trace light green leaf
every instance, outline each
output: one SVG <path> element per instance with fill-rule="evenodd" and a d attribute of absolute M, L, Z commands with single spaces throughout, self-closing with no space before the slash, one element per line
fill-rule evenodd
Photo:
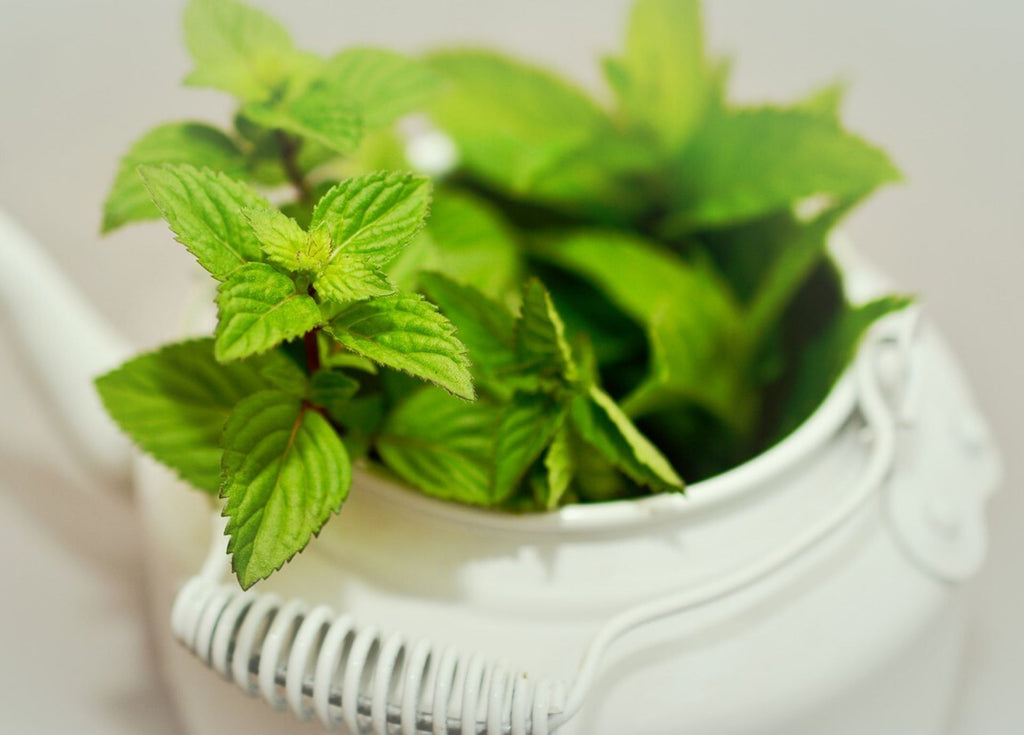
<path fill-rule="evenodd" d="M 727 287 L 715 281 L 710 270 L 692 265 L 661 245 L 634 235 L 604 230 L 575 230 L 562 235 L 549 237 L 536 244 L 534 253 L 546 261 L 559 266 L 587 280 L 625 313 L 640 324 L 648 324 L 652 314 L 669 301 L 680 303 L 702 300 L 711 303 L 714 309 L 736 311 L 736 305 L 730 301 Z"/>
<path fill-rule="evenodd" d="M 297 51 L 284 27 L 261 11 L 234 0 L 190 0 L 184 14 L 185 42 L 196 66 L 184 82 L 189 85 L 211 87 L 227 92 L 245 101 L 266 99 L 275 93 L 291 78 L 301 70 L 308 70 L 316 64 L 315 57 Z"/>
<path fill-rule="evenodd" d="M 374 266 L 382 266 L 395 257 L 411 240 L 424 225 L 430 205 L 430 182 L 427 178 L 405 173 L 389 172 L 379 172 L 351 178 L 334 187 L 321 198 L 313 212 L 310 229 L 324 225 L 331 234 L 333 245 L 332 258 L 343 252 L 348 255 L 358 255 Z"/>
<path fill-rule="evenodd" d="M 858 306 L 849 307 L 805 349 L 799 360 L 791 394 L 787 398 L 783 408 L 779 436 L 783 437 L 799 426 L 819 406 L 854 356 L 861 341 L 870 326 L 883 317 L 907 307 L 914 299 L 901 296 L 886 296 Z"/>
<path fill-rule="evenodd" d="M 750 347 L 742 324 L 732 320 L 733 315 L 714 310 L 714 304 L 688 301 L 666 304 L 651 316 L 648 335 L 652 354 L 648 377 L 623 400 L 623 406 L 629 415 L 635 418 L 654 412 L 671 411 L 689 404 L 698 405 L 741 434 L 749 431 L 757 408 L 756 397 L 749 382 Z"/>
<path fill-rule="evenodd" d="M 159 218 L 160 214 L 136 169 L 141 165 L 154 165 L 168 163 L 185 163 L 221 171 L 232 177 L 243 177 L 246 173 L 246 158 L 234 142 L 218 129 L 203 124 L 186 122 L 161 125 L 151 130 L 134 143 L 122 159 L 113 185 L 104 204 L 102 232 L 107 233 L 129 222 Z"/>
<path fill-rule="evenodd" d="M 617 92 L 623 112 L 629 120 L 647 127 L 657 133 L 669 150 L 678 150 L 685 144 L 701 120 L 709 96 L 710 74 L 704 51 L 702 19 L 698 0 L 638 0 L 634 3 L 629 23 L 624 56 L 620 62 L 607 63 L 605 67 L 612 87 Z"/>
<path fill-rule="evenodd" d="M 96 386 L 106 410 L 141 449 L 177 472 L 180 477 L 196 488 L 215 495 L 219 487 L 221 458 L 220 437 L 228 414 L 238 401 L 253 393 L 274 387 L 274 381 L 267 376 L 287 369 L 288 358 L 276 353 L 225 365 L 214 360 L 212 339 L 202 339 L 166 346 L 157 351 L 140 355 L 96 380 Z"/>
<path fill-rule="evenodd" d="M 342 373 L 330 370 L 319 370 L 313 374 L 310 382 L 311 386 L 311 400 L 314 405 L 322 407 L 334 421 L 343 422 L 346 411 L 353 397 L 359 389 L 359 383 L 354 379 Z"/>
<path fill-rule="evenodd" d="M 430 64 L 453 85 L 434 108 L 434 114 L 441 127 L 455 139 L 464 166 L 492 184 L 515 193 L 526 193 L 565 155 L 587 144 L 599 133 L 607 130 L 610 125 L 603 111 L 583 93 L 545 70 L 490 52 L 469 50 L 444 52 L 430 57 Z"/>
<path fill-rule="evenodd" d="M 566 339 L 564 325 L 551 300 L 550 295 L 538 279 L 532 278 L 525 283 L 523 288 L 521 312 L 515 328 L 516 348 L 520 364 L 526 373 L 534 370 L 559 380 L 573 381 L 578 377 L 569 344 Z"/>
<path fill-rule="evenodd" d="M 322 80 L 317 80 L 297 94 L 283 101 L 251 103 L 244 108 L 244 115 L 261 126 L 294 134 L 314 142 L 338 153 L 350 153 L 356 149 L 362 136 L 363 123 L 358 111 L 349 106 L 339 90 Z"/>
<path fill-rule="evenodd" d="M 498 503 L 513 495 L 526 473 L 546 448 L 564 420 L 564 412 L 552 397 L 544 394 L 532 394 L 517 392 L 509 403 L 503 407 L 497 429 L 494 454 L 492 496 Z"/>
<path fill-rule="evenodd" d="M 515 345 L 515 318 L 505 306 L 487 297 L 474 287 L 460 284 L 440 274 L 427 273 L 422 275 L 421 279 L 426 292 L 456 328 L 459 339 L 466 346 L 474 377 L 478 382 L 483 380 L 491 389 L 500 385 L 502 376 L 506 377 L 515 369 L 518 362 Z"/>
<path fill-rule="evenodd" d="M 591 386 L 588 393 L 576 395 L 571 404 L 570 414 L 573 427 L 579 434 L 582 440 L 599 452 L 635 482 L 655 490 L 682 490 L 684 485 L 682 480 L 658 449 L 636 428 L 618 405 L 597 386 Z"/>
<path fill-rule="evenodd" d="M 219 361 L 230 361 L 266 351 L 285 341 L 301 336 L 321 323 L 320 307 L 310 295 L 295 292 L 295 284 L 290 277 L 263 263 L 252 263 L 238 269 L 218 290 L 218 323 L 216 331 L 215 355 Z"/>
<path fill-rule="evenodd" d="M 329 250 L 329 239 L 321 238 L 319 248 L 312 247 L 311 237 L 298 224 L 295 220 L 274 209 L 250 209 L 242 211 L 259 243 L 264 260 L 291 272 L 316 272 L 325 265 Z"/>
<path fill-rule="evenodd" d="M 728 225 L 790 207 L 808 197 L 822 195 L 841 201 L 861 197 L 882 184 L 899 180 L 899 172 L 883 152 L 856 136 L 841 129 L 835 121 L 824 116 L 799 110 L 760 108 L 719 115 L 701 128 L 677 162 L 673 213 L 664 225 L 668 232 Z"/>
<path fill-rule="evenodd" d="M 431 382 L 462 398 L 470 400 L 475 396 L 465 347 L 455 335 L 455 328 L 432 304 L 416 294 L 398 293 L 391 296 L 358 302 L 344 309 L 331 320 L 325 330 L 346 348 L 378 363 Z"/>
<path fill-rule="evenodd" d="M 279 391 L 265 391 L 248 396 L 235 407 L 224 429 L 223 482 L 221 494 L 227 501 L 223 512 L 227 519 L 228 551 L 232 556 L 232 568 L 244 590 L 268 576 L 305 547 L 333 513 L 337 512 L 348 494 L 351 483 L 351 464 L 340 438 L 324 417 L 305 406 L 300 399 Z"/>
<path fill-rule="evenodd" d="M 343 253 L 326 266 L 314 282 L 314 288 L 321 298 L 331 302 L 341 303 L 385 296 L 395 293 L 395 288 L 384 273 L 360 258 L 347 255 Z"/>
<path fill-rule="evenodd" d="M 260 261 L 260 246 L 255 234 L 242 212 L 248 209 L 268 209 L 271 205 L 251 188 L 220 173 L 183 165 L 142 166 L 138 170 L 152 198 L 180 242 L 193 254 L 199 263 L 217 279 L 222 281 L 243 264 Z"/>
<path fill-rule="evenodd" d="M 435 269 L 457 281 L 471 284 L 489 296 L 500 299 L 515 289 L 519 282 L 520 260 L 517 246 L 512 233 L 500 214 L 480 198 L 461 192 L 443 190 L 436 192 L 427 228 L 437 253 Z"/>
<path fill-rule="evenodd" d="M 427 387 L 413 393 L 391 412 L 376 441 L 376 449 L 386 466 L 412 485 L 430 495 L 443 499 L 484 506 L 495 504 L 491 494 L 491 468 L 495 430 L 499 416 L 498 409 L 482 400 L 467 404 L 438 389 Z"/>
<path fill-rule="evenodd" d="M 376 128 L 389 125 L 403 115 L 420 109 L 436 95 L 440 88 L 441 79 L 424 63 L 395 52 L 372 48 L 350 48 L 329 59 L 320 75 L 331 80 L 331 87 L 338 92 L 338 98 L 359 112 L 367 128 Z"/>
<path fill-rule="evenodd" d="M 551 510 L 557 507 L 568 490 L 576 473 L 576 463 L 573 450 L 571 433 L 567 422 L 563 421 L 553 438 L 544 457 L 544 464 L 546 479 L 544 486 L 545 494 L 540 500 L 546 509 Z"/>
<path fill-rule="evenodd" d="M 840 117 L 840 109 L 847 90 L 847 85 L 845 81 L 837 81 L 824 86 L 814 92 L 805 98 L 799 103 L 798 108 L 809 113 L 819 115 L 831 120 L 838 121 Z"/>

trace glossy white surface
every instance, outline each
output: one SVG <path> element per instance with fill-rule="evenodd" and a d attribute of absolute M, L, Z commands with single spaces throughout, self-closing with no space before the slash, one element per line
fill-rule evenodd
<path fill-rule="evenodd" d="M 710 0 L 709 15 L 715 46 L 739 53 L 735 77 L 742 96 L 789 96 L 841 74 L 853 80 L 847 111 L 852 125 L 889 146 L 908 174 L 909 185 L 879 194 L 850 224 L 855 240 L 906 289 L 927 294 L 927 306 L 955 346 L 1010 463 L 1006 488 L 991 504 L 992 559 L 970 590 L 971 622 L 954 735 L 1014 735 L 1024 720 L 1019 684 L 1024 676 L 1024 599 L 1019 562 L 1024 556 L 1024 504 L 1016 455 L 1024 444 L 1024 397 L 1019 378 L 1024 349 L 1016 337 L 1021 310 L 1019 279 L 1024 267 L 1019 212 L 1022 195 L 1024 100 L 1017 92 L 1024 54 L 1016 36 L 1024 25 L 1024 5 L 1006 0 L 978 1 L 869 0 L 858 3 L 811 3 L 804 0 Z M 160 343 L 178 333 L 178 316 L 193 279 L 190 259 L 159 226 L 137 227 L 101 242 L 97 235 L 100 205 L 120 152 L 147 126 L 173 118 L 225 119 L 228 108 L 219 95 L 176 88 L 187 67 L 179 37 L 180 2 L 158 0 L 132 4 L 111 0 L 5 0 L 0 6 L 0 204 L 31 230 L 111 320 L 140 346 Z M 0 328 L 0 549 L 7 561 L 0 572 L 0 726 L 13 732 L 75 732 L 83 735 L 176 733 L 173 717 L 160 696 L 141 629 L 143 577 L 139 567 L 140 536 L 131 507 L 99 493 L 45 411 L 29 373 L 16 364 L 8 333 Z M 260 3 L 286 18 L 302 42 L 323 49 L 362 39 L 411 49 L 442 38 L 486 38 L 568 68 L 593 82 L 590 56 L 613 47 L 624 1 L 503 3 L 492 0 L 382 0 L 359 7 L 330 0 L 270 0 Z"/>

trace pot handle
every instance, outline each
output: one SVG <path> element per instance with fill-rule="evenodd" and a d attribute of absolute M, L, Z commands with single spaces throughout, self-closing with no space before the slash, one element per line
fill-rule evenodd
<path fill-rule="evenodd" d="M 276 596 L 242 591 L 233 583 L 221 584 L 228 569 L 222 518 L 214 518 L 214 540 L 203 570 L 181 588 L 172 611 L 172 627 L 177 638 L 198 657 L 253 696 L 261 696 L 278 709 L 290 707 L 301 720 L 317 716 L 328 729 L 345 724 L 351 733 L 415 733 L 493 735 L 545 735 L 566 723 L 581 709 L 606 650 L 617 638 L 650 622 L 714 602 L 748 588 L 794 560 L 842 526 L 874 496 L 894 465 L 897 421 L 879 384 L 875 358 L 880 340 L 873 334 L 854 364 L 860 410 L 874 446 L 854 489 L 828 515 L 774 553 L 730 575 L 703 586 L 631 608 L 608 621 L 591 642 L 572 683 L 533 677 L 476 653 L 468 656 L 426 641 L 407 641 L 401 634 L 383 635 L 374 627 L 358 627 L 348 615 L 338 616 L 325 605 L 311 609 L 298 598 L 285 603 Z"/>

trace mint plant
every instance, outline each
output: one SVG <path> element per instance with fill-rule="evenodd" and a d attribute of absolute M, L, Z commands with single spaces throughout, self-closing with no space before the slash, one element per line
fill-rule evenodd
<path fill-rule="evenodd" d="M 304 548 L 351 492 L 354 462 L 392 474 L 419 491 L 442 499 L 516 513 L 684 489 L 683 483 L 721 472 L 776 442 L 806 418 L 826 395 L 870 323 L 908 302 L 899 296 L 850 307 L 825 246 L 830 230 L 858 201 L 899 174 L 884 153 L 843 128 L 837 112 L 842 90 L 831 86 L 791 106 L 740 107 L 725 96 L 728 66 L 704 50 L 698 4 L 689 0 L 636 0 L 622 53 L 603 63 L 614 102 L 605 105 L 547 71 L 486 50 L 447 50 L 416 59 L 380 49 L 350 48 L 326 59 L 298 48 L 276 20 L 235 0 L 190 0 L 185 13 L 186 43 L 196 66 L 185 83 L 224 90 L 239 104 L 230 130 L 192 121 L 162 125 L 141 137 L 125 154 L 104 207 L 103 230 L 160 217 L 218 285 L 216 332 L 142 355 L 96 380 L 104 405 L 140 448 L 222 503 L 234 571 L 244 588 L 266 577 Z M 417 174 L 407 153 L 415 144 L 395 122 L 415 112 L 448 138 L 459 155 L 452 171 Z"/>

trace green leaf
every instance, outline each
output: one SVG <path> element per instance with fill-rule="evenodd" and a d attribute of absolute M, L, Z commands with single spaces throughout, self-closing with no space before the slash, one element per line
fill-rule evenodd
<path fill-rule="evenodd" d="M 264 260 L 291 272 L 317 272 L 325 265 L 330 247 L 328 238 L 324 237 L 314 241 L 308 233 L 301 228 L 295 220 L 274 209 L 250 209 L 243 211 L 260 245 L 261 252 Z"/>
<path fill-rule="evenodd" d="M 322 407 L 328 414 L 332 420 L 343 422 L 346 412 L 351 400 L 359 389 L 359 383 L 352 378 L 342 373 L 330 370 L 319 370 L 313 374 L 310 382 L 311 386 L 311 400 L 314 405 Z"/>
<path fill-rule="evenodd" d="M 682 480 L 658 449 L 636 428 L 618 405 L 597 386 L 591 386 L 588 393 L 576 395 L 571 404 L 570 413 L 572 424 L 583 441 L 606 457 L 612 464 L 636 482 L 654 490 L 682 490 L 684 485 Z"/>
<path fill-rule="evenodd" d="M 134 143 L 122 159 L 113 185 L 104 204 L 102 232 L 107 233 L 129 222 L 160 218 L 160 214 L 136 169 L 141 165 L 152 165 L 168 163 L 185 163 L 221 171 L 232 177 L 243 177 L 246 173 L 246 159 L 233 140 L 217 129 L 203 124 L 186 122 L 161 125 L 151 130 Z"/>
<path fill-rule="evenodd" d="M 677 410 L 688 404 L 697 404 L 742 435 L 752 430 L 757 405 L 750 381 L 750 348 L 742 323 L 733 321 L 733 315 L 713 310 L 715 305 L 692 301 L 668 303 L 652 316 L 649 326 L 651 361 L 648 377 L 623 400 L 623 406 L 631 417 L 636 418 L 650 413 Z"/>
<path fill-rule="evenodd" d="M 534 370 L 549 374 L 553 371 L 556 378 L 572 381 L 578 378 L 570 347 L 565 337 L 565 327 L 554 306 L 549 293 L 537 278 L 531 278 L 523 286 L 521 312 L 515 328 L 516 349 L 523 369 L 528 372 Z"/>
<path fill-rule="evenodd" d="M 824 86 L 805 98 L 799 103 L 798 108 L 807 112 L 835 121 L 840 120 L 840 109 L 847 90 L 847 84 L 843 81 L 837 81 Z"/>
<path fill-rule="evenodd" d="M 827 211 L 809 223 L 798 225 L 761 276 L 761 281 L 752 301 L 745 322 L 747 330 L 755 341 L 761 340 L 781 321 L 784 311 L 819 262 L 825 257 L 829 234 L 836 222 L 849 211 L 850 206 L 837 206 Z"/>
<path fill-rule="evenodd" d="M 279 391 L 263 391 L 245 398 L 235 407 L 224 429 L 223 482 L 220 494 L 227 500 L 223 513 L 227 518 L 228 551 L 232 556 L 232 568 L 244 590 L 268 576 L 305 547 L 333 513 L 337 512 L 348 494 L 351 483 L 351 464 L 340 438 L 324 417 L 304 406 L 300 399 Z"/>
<path fill-rule="evenodd" d="M 289 360 L 280 354 L 274 353 L 255 359 L 223 365 L 214 360 L 212 339 L 202 339 L 166 346 L 157 351 L 140 355 L 96 380 L 96 386 L 106 410 L 121 428 L 141 449 L 177 472 L 180 477 L 198 489 L 215 495 L 219 487 L 221 457 L 220 440 L 225 421 L 234 405 L 250 394 L 274 387 L 272 376 L 288 369 Z"/>
<path fill-rule="evenodd" d="M 780 424 L 780 436 L 785 436 L 800 425 L 819 406 L 854 356 L 862 338 L 870 326 L 883 317 L 907 307 L 914 299 L 901 296 L 886 296 L 858 306 L 849 307 L 818 336 L 804 351 L 799 360 L 791 394 L 787 397 Z"/>
<path fill-rule="evenodd" d="M 523 478 L 551 441 L 554 435 L 564 421 L 564 412 L 552 397 L 544 394 L 532 394 L 517 392 L 509 403 L 503 407 L 495 439 L 492 496 L 498 503 L 512 496 Z"/>
<path fill-rule="evenodd" d="M 315 57 L 297 51 L 284 27 L 261 11 L 234 0 L 190 0 L 184 14 L 185 42 L 196 66 L 184 82 L 189 85 L 218 88 L 245 101 L 266 99 L 278 91 L 286 81 L 301 70 L 306 70 L 315 64 Z"/>
<path fill-rule="evenodd" d="M 301 336 L 320 324 L 322 318 L 319 306 L 311 296 L 296 292 L 295 284 L 290 277 L 263 263 L 252 263 L 238 269 L 218 290 L 218 323 L 216 331 L 215 355 L 219 361 L 230 361 L 266 351 L 285 341 Z"/>
<path fill-rule="evenodd" d="M 314 281 L 314 287 L 318 295 L 325 300 L 337 303 L 341 303 L 385 296 L 395 293 L 396 289 L 383 272 L 359 258 L 342 254 L 330 263 Z"/>
<path fill-rule="evenodd" d="M 367 128 L 376 128 L 389 125 L 403 115 L 423 108 L 440 90 L 441 79 L 424 63 L 395 52 L 371 48 L 350 48 L 327 60 L 322 76 L 331 80 L 331 87 L 338 92 L 338 98 L 359 112 Z"/>
<path fill-rule="evenodd" d="M 153 200 L 170 226 L 176 237 L 214 278 L 224 281 L 243 264 L 260 261 L 260 244 L 242 210 L 268 209 L 271 205 L 251 188 L 220 173 L 183 165 L 142 166 L 138 170 Z"/>
<path fill-rule="evenodd" d="M 609 81 L 619 97 L 621 107 L 627 119 L 654 130 L 669 150 L 678 150 L 685 144 L 701 120 L 710 92 L 710 74 L 704 51 L 702 19 L 698 0 L 638 0 L 634 3 L 628 26 L 624 58 L 620 61 L 606 64 Z"/>
<path fill-rule="evenodd" d="M 727 289 L 713 281 L 710 271 L 692 265 L 661 245 L 634 235 L 607 230 L 578 230 L 546 238 L 535 244 L 534 254 L 587 280 L 627 315 L 641 324 L 648 324 L 653 313 L 659 311 L 664 303 L 703 300 L 713 303 L 715 309 L 735 309 L 735 305 L 730 303 Z"/>
<path fill-rule="evenodd" d="M 340 91 L 324 80 L 316 80 L 301 92 L 283 101 L 251 103 L 244 108 L 244 115 L 261 126 L 294 134 L 312 141 L 338 153 L 350 153 L 356 149 L 362 137 L 363 124 L 358 112 L 346 103 Z"/>
<path fill-rule="evenodd" d="M 856 136 L 841 129 L 835 121 L 821 115 L 799 110 L 760 108 L 719 115 L 701 128 L 677 162 L 673 213 L 664 227 L 671 232 L 728 225 L 790 207 L 809 196 L 829 196 L 836 200 L 857 199 L 885 183 L 899 180 L 899 172 L 883 152 Z"/>
<path fill-rule="evenodd" d="M 441 127 L 455 139 L 464 166 L 495 186 L 516 193 L 529 192 L 560 159 L 588 143 L 611 125 L 604 112 L 583 93 L 545 70 L 491 52 L 466 50 L 443 52 L 432 56 L 429 63 L 452 84 L 449 94 L 443 95 L 434 109 L 434 114 Z"/>
<path fill-rule="evenodd" d="M 500 298 L 517 288 L 521 265 L 517 246 L 512 233 L 500 214 L 480 198 L 461 192 L 441 190 L 435 196 L 427 229 L 437 254 L 435 269 L 460 282 L 471 284 L 489 296 Z"/>
<path fill-rule="evenodd" d="M 495 430 L 499 416 L 498 409 L 483 401 L 469 403 L 457 399 L 439 389 L 427 387 L 413 393 L 390 413 L 376 441 L 376 449 L 386 465 L 403 479 L 427 494 L 443 499 L 484 506 L 494 505 L 491 493 L 491 468 Z"/>
<path fill-rule="evenodd" d="M 412 239 L 423 226 L 430 206 L 430 182 L 427 178 L 405 173 L 389 172 L 378 172 L 348 179 L 335 186 L 322 197 L 314 210 L 310 226 L 311 230 L 323 225 L 330 233 L 333 244 L 332 259 L 342 252 L 348 255 L 358 255 L 374 266 L 382 266 L 395 257 Z"/>
<path fill-rule="evenodd" d="M 649 377 L 623 402 L 628 413 L 635 417 L 657 410 L 670 409 L 681 402 L 696 402 L 731 423 L 748 421 L 750 414 L 745 383 L 749 347 L 741 310 L 730 290 L 707 261 L 687 262 L 660 246 L 633 236 L 597 230 L 573 232 L 541 243 L 538 255 L 587 279 L 625 313 L 646 329 L 652 355 Z"/>
<path fill-rule="evenodd" d="M 505 306 L 489 298 L 472 286 L 462 285 L 440 274 L 422 274 L 421 281 L 426 292 L 456 328 L 460 340 L 466 346 L 474 377 L 478 381 L 483 381 L 490 387 L 500 384 L 502 376 L 506 376 L 515 369 L 518 361 L 515 345 L 515 318 Z"/>
<path fill-rule="evenodd" d="M 455 328 L 432 304 L 416 294 L 398 293 L 391 296 L 356 303 L 344 309 L 331 320 L 325 330 L 347 349 L 383 365 L 431 382 L 462 398 L 472 400 L 475 396 L 465 346 L 455 337 Z"/>
<path fill-rule="evenodd" d="M 571 432 L 568 423 L 563 421 L 553 438 L 544 457 L 544 464 L 546 481 L 543 485 L 545 492 L 544 496 L 539 499 L 546 509 L 551 510 L 557 507 L 568 490 L 576 473 L 576 463 L 573 451 Z"/>

